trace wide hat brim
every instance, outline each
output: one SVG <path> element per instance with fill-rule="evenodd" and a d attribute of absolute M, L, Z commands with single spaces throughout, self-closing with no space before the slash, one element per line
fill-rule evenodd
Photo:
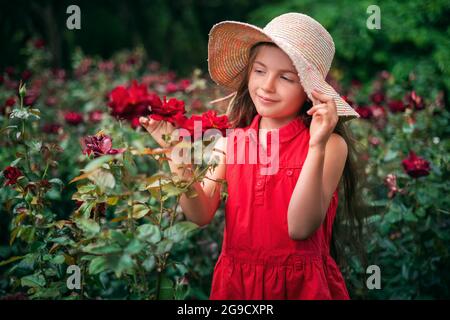
<path fill-rule="evenodd" d="M 271 42 L 275 44 L 289 56 L 297 70 L 300 81 L 309 99 L 313 102 L 312 90 L 315 89 L 334 98 L 338 115 L 341 121 L 345 121 L 361 117 L 325 80 L 324 77 L 314 65 L 306 60 L 300 52 L 292 47 L 285 39 L 267 33 L 262 29 L 256 26 L 242 22 L 232 21 L 224 21 L 213 26 L 209 34 L 208 49 L 208 67 L 209 73 L 213 81 L 219 85 L 231 90 L 236 91 L 243 78 L 248 61 L 250 50 L 254 45 L 260 42 Z M 231 98 L 234 96 L 230 95 L 225 98 Z"/>

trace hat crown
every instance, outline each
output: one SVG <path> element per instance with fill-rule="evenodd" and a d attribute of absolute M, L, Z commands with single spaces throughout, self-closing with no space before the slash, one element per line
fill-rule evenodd
<path fill-rule="evenodd" d="M 324 27 L 318 22 L 309 16 L 299 13 L 286 13 L 275 18 L 268 23 L 262 30 L 275 39 L 279 39 L 288 44 L 297 53 L 303 55 L 301 56 L 316 67 L 325 79 L 331 66 L 335 51 L 335 46 L 332 37 Z"/>

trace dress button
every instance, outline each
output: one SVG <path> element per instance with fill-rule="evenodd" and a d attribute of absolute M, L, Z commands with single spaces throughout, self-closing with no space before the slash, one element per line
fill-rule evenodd
<path fill-rule="evenodd" d="M 259 180 L 257 183 L 257 186 L 261 186 L 261 182 Z"/>
<path fill-rule="evenodd" d="M 293 171 L 291 170 L 289 170 L 286 172 L 288 176 L 291 176 L 293 173 Z"/>

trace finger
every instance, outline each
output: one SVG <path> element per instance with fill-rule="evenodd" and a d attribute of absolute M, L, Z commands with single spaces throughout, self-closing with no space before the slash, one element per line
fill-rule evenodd
<path fill-rule="evenodd" d="M 308 114 L 310 115 L 314 113 L 318 110 L 327 106 L 327 105 L 323 103 L 318 103 L 320 104 L 315 105 L 308 110 L 307 113 Z"/>
<path fill-rule="evenodd" d="M 324 123 L 337 123 L 338 119 L 338 117 L 333 115 L 331 111 L 327 109 L 322 109 L 315 112 L 313 116 L 318 117 L 320 117 Z"/>
<path fill-rule="evenodd" d="M 139 119 L 139 121 L 143 126 L 144 124 L 144 126 L 148 124 L 148 118 L 146 117 L 141 116 Z"/>
<path fill-rule="evenodd" d="M 314 95 L 312 95 L 311 99 L 313 106 L 317 105 L 321 103 L 319 100 L 314 97 Z"/>
<path fill-rule="evenodd" d="M 316 89 L 315 88 L 312 92 L 313 97 L 314 97 L 320 101 L 325 103 L 332 100 L 332 97 L 321 92 Z"/>

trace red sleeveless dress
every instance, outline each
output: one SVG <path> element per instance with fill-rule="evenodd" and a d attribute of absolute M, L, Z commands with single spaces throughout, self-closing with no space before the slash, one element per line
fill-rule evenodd
<path fill-rule="evenodd" d="M 215 300 L 242 299 L 246 300 L 279 299 L 349 299 L 348 291 L 341 273 L 336 263 L 329 253 L 333 222 L 338 204 L 338 190 L 334 191 L 324 222 L 309 239 L 301 241 L 293 240 L 288 236 L 287 215 L 288 205 L 308 151 L 309 143 L 309 131 L 300 118 L 296 118 L 279 129 L 279 168 L 275 174 L 263 175 L 261 167 L 267 166 L 257 161 L 250 162 L 246 157 L 244 165 L 235 160 L 232 164 L 227 158 L 226 171 L 226 179 L 228 186 L 228 197 L 225 208 L 225 228 L 222 249 L 214 269 L 210 298 Z M 237 136 L 233 133 L 227 137 L 227 154 L 231 147 L 237 155 L 236 144 L 245 138 L 245 153 L 247 157 L 250 139 L 258 145 L 258 134 Z M 254 129 L 258 133 L 261 116 L 257 114 L 250 125 L 242 130 Z"/>

